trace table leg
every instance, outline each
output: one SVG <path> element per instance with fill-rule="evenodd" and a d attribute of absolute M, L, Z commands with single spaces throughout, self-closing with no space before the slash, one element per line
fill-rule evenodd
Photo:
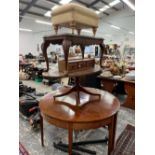
<path fill-rule="evenodd" d="M 68 149 L 69 155 L 72 155 L 72 148 L 73 134 L 73 130 L 74 129 L 70 128 L 68 130 L 68 141 L 69 145 Z"/>
<path fill-rule="evenodd" d="M 108 127 L 109 133 L 108 149 L 108 155 L 110 155 L 113 150 L 115 146 L 115 140 L 116 128 L 117 114 L 115 114 L 112 118 L 112 120 Z"/>
<path fill-rule="evenodd" d="M 44 138 L 43 125 L 43 118 L 40 113 L 40 123 L 41 135 L 41 143 L 44 148 Z"/>

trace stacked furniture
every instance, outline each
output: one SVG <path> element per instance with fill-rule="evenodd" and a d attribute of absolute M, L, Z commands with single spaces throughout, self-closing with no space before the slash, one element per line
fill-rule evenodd
<path fill-rule="evenodd" d="M 111 94 L 106 92 L 102 90 L 91 88 L 81 86 L 80 82 L 80 78 L 83 77 L 98 73 L 101 71 L 100 65 L 95 66 L 95 62 L 94 59 L 84 59 L 84 50 L 85 46 L 92 45 L 99 45 L 101 50 L 100 55 L 100 61 L 105 50 L 103 40 L 105 39 L 86 36 L 80 36 L 81 29 L 86 28 L 92 28 L 95 35 L 98 24 L 98 17 L 96 13 L 89 9 L 80 5 L 71 3 L 73 4 L 69 4 L 61 6 L 52 11 L 52 22 L 56 32 L 56 35 L 48 36 L 44 37 L 44 40 L 42 44 L 42 49 L 45 59 L 47 67 L 46 72 L 43 73 L 43 77 L 49 78 L 58 77 L 68 77 L 75 78 L 75 85 L 72 87 L 64 87 L 60 88 L 57 92 L 47 94 L 40 102 L 39 107 L 40 105 L 41 116 L 40 114 L 41 138 L 42 146 L 44 146 L 43 135 L 44 137 L 43 126 L 43 119 L 50 123 L 58 127 L 68 129 L 68 136 L 69 144 L 59 144 L 53 143 L 54 147 L 66 151 L 71 155 L 75 153 L 72 149 L 82 150 L 86 153 L 86 149 L 82 148 L 78 146 L 74 147 L 73 138 L 73 130 L 91 129 L 95 129 L 107 125 L 108 127 L 109 134 L 108 151 L 108 155 L 110 155 L 114 148 L 115 144 L 115 136 L 117 117 L 117 113 L 119 109 L 120 105 L 118 99 Z M 61 71 L 53 72 L 49 70 L 49 62 L 47 56 L 47 49 L 50 44 L 57 44 L 62 45 L 64 52 L 64 59 L 63 70 L 61 67 Z M 81 49 L 82 55 L 82 59 L 72 61 L 68 60 L 69 52 L 69 48 L 75 45 L 79 45 Z M 68 27 L 72 29 L 72 34 L 61 34 L 57 35 L 58 27 Z M 95 143 L 108 141 L 104 139 L 92 141 Z M 74 35 L 74 29 L 77 29 L 78 35 Z M 87 150 L 89 152 L 91 150 Z"/>

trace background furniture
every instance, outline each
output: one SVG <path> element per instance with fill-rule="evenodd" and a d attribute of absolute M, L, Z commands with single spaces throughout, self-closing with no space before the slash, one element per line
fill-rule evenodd
<path fill-rule="evenodd" d="M 44 146 L 43 135 L 43 118 L 48 122 L 58 127 L 67 129 L 68 131 L 69 148 L 68 149 L 69 155 L 72 155 L 72 144 L 73 140 L 72 135 L 73 130 L 92 129 L 98 128 L 107 125 L 108 127 L 109 134 L 108 149 L 108 155 L 110 155 L 115 145 L 115 135 L 116 125 L 117 113 L 119 109 L 120 105 L 120 104 L 116 97 L 115 97 L 111 94 L 105 91 L 97 89 L 91 88 L 84 88 L 92 92 L 98 93 L 101 95 L 101 99 L 91 102 L 88 104 L 86 104 L 81 108 L 75 111 L 69 107 L 64 105 L 65 104 L 60 104 L 56 102 L 54 102 L 54 95 L 60 94 L 64 93 L 70 89 L 68 88 L 63 88 L 58 91 L 59 92 L 50 93 L 44 96 L 44 98 L 40 101 L 41 121 L 41 138 L 42 146 Z M 59 102 L 70 102 L 70 104 L 75 105 L 76 101 L 74 92 L 73 93 L 61 98 L 59 98 Z M 81 94 L 80 102 L 89 101 L 91 97 L 87 94 L 81 92 L 80 94 Z M 95 96 L 91 96 L 92 100 Z"/>
<path fill-rule="evenodd" d="M 100 76 L 98 76 L 101 81 L 102 86 L 103 84 L 103 89 L 109 91 L 111 94 L 113 91 L 115 86 L 119 83 L 122 85 L 123 91 L 122 89 L 120 93 L 125 93 L 123 92 L 124 90 L 127 95 L 127 97 L 125 101 L 122 105 L 129 108 L 134 109 L 135 109 L 135 81 L 129 81 L 121 79 L 120 80 L 112 78 L 107 78 Z"/>

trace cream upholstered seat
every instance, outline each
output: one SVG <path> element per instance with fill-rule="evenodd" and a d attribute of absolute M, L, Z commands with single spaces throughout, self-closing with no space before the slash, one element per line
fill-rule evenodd
<path fill-rule="evenodd" d="M 52 11 L 52 23 L 54 27 L 56 33 L 56 35 L 59 27 L 63 27 L 72 28 L 72 33 L 74 33 L 74 29 L 76 29 L 78 34 L 80 34 L 81 29 L 86 28 L 92 28 L 94 35 L 95 35 L 98 26 L 99 20 L 99 18 L 97 14 L 91 9 L 89 9 L 84 6 L 74 3 L 68 3 L 70 4 L 63 5 L 56 8 Z"/>

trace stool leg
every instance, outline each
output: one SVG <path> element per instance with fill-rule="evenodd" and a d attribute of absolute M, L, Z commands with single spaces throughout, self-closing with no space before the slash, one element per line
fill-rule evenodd
<path fill-rule="evenodd" d="M 94 38 L 97 30 L 97 29 L 98 28 L 94 27 L 92 28 L 94 36 Z"/>
<path fill-rule="evenodd" d="M 74 34 L 74 27 L 72 27 L 72 34 Z"/>
<path fill-rule="evenodd" d="M 68 130 L 68 142 L 69 146 L 68 149 L 69 155 L 72 155 L 72 148 L 73 134 L 73 130 L 74 129 L 70 128 Z"/>
<path fill-rule="evenodd" d="M 57 36 L 58 30 L 58 25 L 54 25 L 54 29 Z"/>
<path fill-rule="evenodd" d="M 41 135 L 41 143 L 44 148 L 44 138 L 43 125 L 43 118 L 40 113 L 40 123 Z"/>

